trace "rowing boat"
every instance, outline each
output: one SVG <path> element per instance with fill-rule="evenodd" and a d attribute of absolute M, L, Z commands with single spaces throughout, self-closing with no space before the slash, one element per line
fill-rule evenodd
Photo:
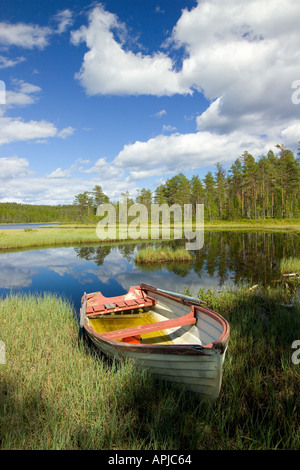
<path fill-rule="evenodd" d="M 101 292 L 84 293 L 81 303 L 80 316 L 80 325 L 94 344 L 107 356 L 120 360 L 124 358 L 133 358 L 137 367 L 149 369 L 154 376 L 161 379 L 179 383 L 191 390 L 211 399 L 217 398 L 220 392 L 222 377 L 222 370 L 230 334 L 230 328 L 228 322 L 219 314 L 205 307 L 200 300 L 160 289 L 146 284 L 138 286 L 132 286 L 125 295 L 113 297 L 104 297 Z"/>

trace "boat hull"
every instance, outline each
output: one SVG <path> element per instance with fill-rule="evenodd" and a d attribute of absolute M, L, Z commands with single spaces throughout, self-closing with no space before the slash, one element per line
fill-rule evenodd
<path fill-rule="evenodd" d="M 138 346 L 133 347 L 119 348 L 106 341 L 102 341 L 97 338 L 90 332 L 86 331 L 89 338 L 99 350 L 107 356 L 118 361 L 126 359 L 132 359 L 136 367 L 142 369 L 147 369 L 156 378 L 161 380 L 173 382 L 179 384 L 187 389 L 210 399 L 215 399 L 219 396 L 222 380 L 222 368 L 226 351 L 221 354 L 220 350 L 214 349 L 208 350 L 200 354 L 187 354 L 189 353 L 175 354 L 174 351 L 166 352 L 156 352 L 154 349 L 150 351 L 137 351 Z"/>

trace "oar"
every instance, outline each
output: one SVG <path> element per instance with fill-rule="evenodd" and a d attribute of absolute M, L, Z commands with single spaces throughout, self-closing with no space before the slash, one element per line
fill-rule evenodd
<path fill-rule="evenodd" d="M 207 303 L 199 299 L 189 296 L 185 295 L 176 293 L 169 291 L 163 290 L 158 288 L 157 291 L 160 292 L 172 295 L 176 297 L 180 298 L 184 300 L 187 300 L 191 302 L 199 304 L 203 303 Z"/>
<path fill-rule="evenodd" d="M 190 301 L 190 302 L 198 304 L 206 304 L 206 302 L 196 298 L 182 294 L 177 293 L 161 289 L 155 287 L 150 285 L 145 284 L 141 284 L 141 288 L 148 290 L 151 290 L 155 292 L 159 292 L 171 295 L 181 299 L 184 300 Z"/>

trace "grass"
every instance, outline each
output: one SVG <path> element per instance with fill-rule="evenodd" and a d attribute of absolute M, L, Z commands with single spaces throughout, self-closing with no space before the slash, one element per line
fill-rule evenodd
<path fill-rule="evenodd" d="M 99 239 L 96 234 L 96 231 L 94 227 L 88 228 L 78 228 L 73 227 L 63 228 L 58 228 L 27 229 L 0 230 L 0 249 L 5 250 L 15 248 L 20 248 L 44 246 L 67 245 L 82 243 L 99 243 Z"/>
<path fill-rule="evenodd" d="M 104 240 L 98 237 L 96 231 L 96 225 L 74 224 L 70 225 L 53 226 L 49 228 L 29 229 L 18 229 L 10 230 L 4 229 L 0 230 L 0 250 L 7 250 L 17 248 L 24 248 L 31 247 L 65 245 L 95 243 L 103 243 Z M 225 221 L 205 222 L 205 230 L 210 231 L 240 231 L 251 231 L 294 232 L 298 233 L 300 230 L 300 220 L 278 220 L 266 221 L 262 220 L 258 221 L 252 220 L 248 221 Z M 106 241 L 123 241 L 129 238 L 121 227 L 119 232 L 112 229 L 110 235 L 106 234 L 107 238 Z M 146 240 L 150 240 L 150 230 L 145 227 L 141 229 L 140 237 Z M 162 227 L 154 227 L 152 228 L 159 238 L 162 231 Z M 171 238 L 173 233 L 171 229 Z"/>
<path fill-rule="evenodd" d="M 188 262 L 192 260 L 192 257 L 188 250 L 182 249 L 178 249 L 174 250 L 167 248 L 159 249 L 148 248 L 138 251 L 135 257 L 135 261 L 137 264 L 152 263 L 175 262 L 173 261 L 180 262 Z"/>
<path fill-rule="evenodd" d="M 120 227 L 120 231 L 116 233 L 113 229 L 105 240 L 98 237 L 95 226 L 76 225 L 68 226 L 34 229 L 29 228 L 8 230 L 6 229 L 0 230 L 0 250 L 8 250 L 18 248 L 26 248 L 58 246 L 80 244 L 103 244 L 103 242 L 125 241 L 129 238 L 125 236 L 124 229 Z M 136 240 L 141 242 L 141 239 Z"/>
<path fill-rule="evenodd" d="M 205 230 L 212 231 L 229 231 L 237 231 L 241 230 L 244 231 L 267 232 L 286 232 L 299 233 L 300 229 L 300 219 L 294 219 L 290 220 L 286 219 L 278 220 L 274 219 L 248 220 L 243 219 L 238 221 L 205 221 Z"/>
<path fill-rule="evenodd" d="M 143 373 L 136 373 L 131 363 L 118 367 L 101 360 L 89 349 L 78 343 L 78 329 L 73 319 L 71 306 L 61 299 L 50 295 L 41 297 L 29 296 L 11 296 L 2 301 L 0 309 L 1 323 L 1 338 L 6 344 L 6 365 L 0 365 L 0 440 L 2 449 L 100 449 L 142 447 L 144 443 L 143 438 L 135 439 L 134 430 L 140 427 L 138 417 L 151 384 Z M 141 402 L 134 411 L 134 405 L 139 398 Z"/>
<path fill-rule="evenodd" d="M 281 260 L 280 267 L 281 274 L 290 274 L 295 273 L 299 275 L 300 275 L 300 258 L 290 257 L 288 258 L 284 258 Z"/>
<path fill-rule="evenodd" d="M 67 301 L 55 296 L 11 295 L 0 301 L 1 340 L 6 344 L 6 364 L 0 364 L 0 449 L 60 449 L 163 450 L 230 449 L 235 450 L 282 449 L 297 450 L 300 446 L 299 412 L 300 408 L 300 365 L 292 363 L 292 343 L 300 338 L 300 308 L 296 303 L 291 310 L 279 306 L 285 293 L 279 289 L 252 290 L 241 288 L 236 291 L 226 291 L 217 295 L 212 291 L 201 290 L 199 294 L 210 307 L 223 314 L 230 321 L 231 337 L 224 365 L 223 382 L 220 397 L 212 404 L 201 401 L 197 395 L 154 380 L 148 373 L 134 369 L 132 362 L 126 361 L 118 366 L 97 355 L 91 346 L 78 339 L 78 326 L 74 320 L 72 307 Z"/>

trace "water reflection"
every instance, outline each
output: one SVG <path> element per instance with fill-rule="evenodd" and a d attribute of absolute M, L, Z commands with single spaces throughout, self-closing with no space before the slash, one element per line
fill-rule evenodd
<path fill-rule="evenodd" d="M 140 244 L 125 243 L 121 244 L 56 248 L 2 253 L 0 257 L 0 294 L 5 295 L 11 290 L 15 291 L 34 292 L 51 291 L 65 296 L 74 303 L 75 309 L 79 308 L 81 296 L 84 291 L 91 292 L 100 290 L 107 296 L 124 294 L 130 286 L 144 282 L 153 284 L 165 289 L 182 292 L 186 286 L 196 295 L 200 287 L 210 288 L 235 285 L 242 282 L 267 284 L 279 277 L 279 265 L 282 257 L 300 255 L 300 239 L 299 234 L 269 233 L 207 232 L 205 236 L 204 247 L 199 251 L 193 252 L 193 259 L 191 263 L 173 263 L 139 267 L 134 264 L 135 251 L 150 245 L 150 243 Z M 183 243 L 179 240 L 167 244 L 175 248 Z"/>
<path fill-rule="evenodd" d="M 74 250 L 78 257 L 84 259 L 88 261 L 92 261 L 98 266 L 102 266 L 105 258 L 110 254 L 112 247 L 108 245 L 104 246 L 95 246 L 97 247 L 91 246 L 75 247 Z"/>
<path fill-rule="evenodd" d="M 52 226 L 59 225 L 59 223 L 31 223 L 25 224 L 27 223 L 24 223 L 20 224 L 0 224 L 0 230 L 6 229 L 5 230 L 24 229 L 35 229 L 47 227 Z"/>

